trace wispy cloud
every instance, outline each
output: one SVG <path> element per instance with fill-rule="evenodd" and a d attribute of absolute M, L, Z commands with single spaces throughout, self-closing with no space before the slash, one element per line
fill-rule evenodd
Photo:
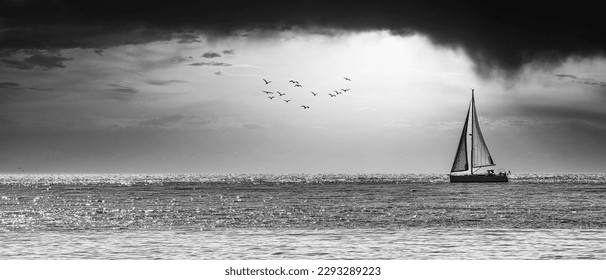
<path fill-rule="evenodd" d="M 24 60 L 24 61 L 42 69 L 46 70 L 54 68 L 65 68 L 64 62 L 74 59 L 72 58 L 67 58 L 57 55 L 52 55 L 36 54 Z"/>
<path fill-rule="evenodd" d="M 377 108 L 371 107 L 361 107 L 363 108 L 359 108 L 356 110 L 360 112 L 373 113 L 377 111 Z"/>
<path fill-rule="evenodd" d="M 575 75 L 565 74 L 555 74 L 554 76 L 561 79 L 566 79 L 572 82 L 582 84 L 589 85 L 593 86 L 606 87 L 606 82 L 594 80 L 595 79 L 585 78 L 581 78 Z"/>
<path fill-rule="evenodd" d="M 52 88 L 48 88 L 30 87 L 26 87 L 21 85 L 21 84 L 14 82 L 0 82 L 0 89 L 4 88 L 5 89 L 25 90 L 45 91 L 49 91 L 53 90 Z"/>
<path fill-rule="evenodd" d="M 154 126 L 152 127 L 166 126 L 182 121 L 185 117 L 184 115 L 180 114 L 177 114 L 173 115 L 165 116 L 163 117 L 150 119 L 142 121 L 138 124 L 141 126 Z"/>
<path fill-rule="evenodd" d="M 116 84 L 107 84 L 113 88 L 108 89 L 115 92 L 135 94 L 139 92 L 135 89 L 131 87 L 124 86 Z"/>
<path fill-rule="evenodd" d="M 20 87 L 20 85 L 19 83 L 11 82 L 0 82 L 0 88 L 16 88 Z"/>
<path fill-rule="evenodd" d="M 565 74 L 557 74 L 553 75 L 559 78 L 566 78 L 577 79 L 577 76 L 573 75 Z"/>
<path fill-rule="evenodd" d="M 54 89 L 50 88 L 46 88 L 30 87 L 26 88 L 28 89 L 38 91 L 51 91 Z"/>
<path fill-rule="evenodd" d="M 189 56 L 191 57 L 173 57 L 169 59 L 169 61 L 177 63 L 179 63 L 193 59 L 193 57 Z"/>
<path fill-rule="evenodd" d="M 179 34 L 174 37 L 178 39 L 177 43 L 185 44 L 189 43 L 202 42 L 200 41 L 198 36 L 190 34 Z"/>
<path fill-rule="evenodd" d="M 418 125 L 410 122 L 412 121 L 405 119 L 395 119 L 397 120 L 392 120 L 381 125 L 381 127 L 385 128 L 394 129 L 403 129 L 401 128 L 407 129 L 416 125 Z"/>
<path fill-rule="evenodd" d="M 21 61 L 5 59 L 1 60 L 7 65 L 12 68 L 14 68 L 24 70 L 29 70 L 33 68 L 34 68 L 34 66 L 28 63 Z"/>
<path fill-rule="evenodd" d="M 43 70 L 49 70 L 55 68 L 65 68 L 66 66 L 63 62 L 71 60 L 74 58 L 65 58 L 60 55 L 50 54 L 52 55 L 44 54 L 35 54 L 23 60 L 24 61 L 5 59 L 1 60 L 10 67 L 23 70 L 30 70 L 35 68 L 39 68 Z"/>
<path fill-rule="evenodd" d="M 223 50 L 222 53 L 228 55 L 234 55 L 235 53 L 236 52 L 232 49 L 227 49 L 229 50 Z"/>
<path fill-rule="evenodd" d="M 244 68 L 256 68 L 258 69 L 262 67 L 260 67 L 255 65 L 249 64 L 236 64 L 232 65 L 233 67 Z"/>
<path fill-rule="evenodd" d="M 211 61 L 213 62 L 200 62 L 188 64 L 188 65 L 193 66 L 207 66 L 224 67 L 228 67 L 232 66 L 232 64 L 221 62 L 217 62 Z"/>
<path fill-rule="evenodd" d="M 221 55 L 220 54 L 215 52 L 210 51 L 205 53 L 201 56 L 205 58 L 209 58 L 213 59 L 211 58 L 221 57 Z"/>
<path fill-rule="evenodd" d="M 262 129 L 263 127 L 259 125 L 251 123 L 244 123 L 246 124 L 242 124 L 242 128 L 251 129 Z"/>
<path fill-rule="evenodd" d="M 187 83 L 187 81 L 181 80 L 149 80 L 145 82 L 150 85 L 163 86 L 178 83 Z"/>

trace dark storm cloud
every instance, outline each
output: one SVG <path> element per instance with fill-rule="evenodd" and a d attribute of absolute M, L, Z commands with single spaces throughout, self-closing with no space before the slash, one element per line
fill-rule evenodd
<path fill-rule="evenodd" d="M 5 29 L 0 31 L 0 48 L 5 53 L 11 54 L 19 50 L 51 50 L 75 48 L 84 48 L 101 49 L 115 46 L 133 44 L 141 44 L 159 41 L 169 41 L 179 37 L 179 35 L 174 33 L 172 29 L 158 28 L 141 23 L 115 21 L 109 20 L 96 23 L 92 22 L 83 23 L 77 22 L 60 23 L 62 21 L 46 23 L 40 23 L 44 26 L 37 26 L 36 23 L 17 24 L 11 28 Z"/>
<path fill-rule="evenodd" d="M 173 34 L 187 34 L 194 30 L 213 36 L 222 36 L 238 30 L 259 29 L 280 32 L 295 26 L 302 28 L 319 28 L 355 31 L 381 29 L 391 30 L 395 34 L 408 35 L 418 33 L 426 35 L 436 45 L 451 48 L 461 48 L 473 59 L 478 75 L 489 76 L 493 69 L 508 74 L 515 74 L 522 66 L 532 61 L 556 66 L 570 56 L 579 57 L 603 56 L 606 48 L 606 36 L 602 35 L 603 11 L 593 2 L 576 1 L 573 5 L 554 3 L 535 3 L 524 1 L 420 1 L 353 0 L 349 1 L 277 1 L 271 0 L 249 1 L 240 0 L 228 1 L 87 1 L 56 1 L 16 1 L 3 1 L 0 7 L 0 16 L 4 27 L 0 39 L 0 49 L 59 49 L 72 47 L 91 48 L 101 48 L 119 44 L 176 39 L 189 43 L 194 37 Z"/>
<path fill-rule="evenodd" d="M 209 62 L 201 62 L 188 64 L 188 65 L 193 66 L 207 66 L 224 67 L 228 67 L 232 66 L 231 64 L 222 62 L 216 62 L 213 61 Z"/>
<path fill-rule="evenodd" d="M 221 55 L 215 52 L 207 52 L 203 54 L 202 57 L 207 58 L 212 58 L 221 57 Z"/>

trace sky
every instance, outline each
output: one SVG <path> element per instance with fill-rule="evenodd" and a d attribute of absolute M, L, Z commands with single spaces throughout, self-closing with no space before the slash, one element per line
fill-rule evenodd
<path fill-rule="evenodd" d="M 517 173 L 540 172 L 606 172 L 606 46 L 598 10 L 581 2 L 565 6 L 530 6 L 509 1 L 484 5 L 470 1 L 174 1 L 166 2 L 130 1 L 0 1 L 0 173 L 449 173 L 473 89 L 481 126 L 496 166 Z"/>

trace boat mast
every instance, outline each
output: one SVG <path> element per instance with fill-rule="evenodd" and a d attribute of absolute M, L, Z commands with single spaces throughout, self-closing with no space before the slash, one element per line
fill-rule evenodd
<path fill-rule="evenodd" d="M 473 138 L 474 132 L 474 123 L 475 109 L 474 93 L 474 89 L 472 89 L 472 109 L 471 128 L 471 165 L 470 167 L 471 173 L 473 176 L 474 162 L 474 136 Z"/>

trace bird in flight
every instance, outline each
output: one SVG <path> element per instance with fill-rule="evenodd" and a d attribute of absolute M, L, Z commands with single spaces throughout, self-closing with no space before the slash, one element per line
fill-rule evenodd
<path fill-rule="evenodd" d="M 284 99 L 285 102 L 287 103 L 291 101 L 292 100 L 288 100 Z"/>
<path fill-rule="evenodd" d="M 336 90 L 333 91 L 338 95 L 343 93 Z"/>
<path fill-rule="evenodd" d="M 319 93 L 316 93 L 312 91 L 310 92 L 315 96 Z"/>
<path fill-rule="evenodd" d="M 273 94 L 273 92 L 267 91 L 263 91 L 264 93 L 269 94 Z"/>
<path fill-rule="evenodd" d="M 298 83 L 293 86 L 295 87 L 303 87 Z"/>
<path fill-rule="evenodd" d="M 266 83 L 264 84 L 268 84 L 272 82 L 265 79 L 262 80 Z"/>
<path fill-rule="evenodd" d="M 327 94 L 332 97 L 336 97 L 336 95 L 331 94 Z"/>
<path fill-rule="evenodd" d="M 299 82 L 294 80 L 290 80 L 289 82 L 294 84 L 298 84 Z"/>
<path fill-rule="evenodd" d="M 340 89 L 344 92 L 346 92 L 350 90 L 349 88 L 347 89 Z"/>
<path fill-rule="evenodd" d="M 351 79 L 347 77 L 344 77 L 345 80 L 350 81 L 351 81 Z"/>
<path fill-rule="evenodd" d="M 309 109 L 310 107 L 305 105 L 301 105 L 302 108 L 305 109 Z"/>
<path fill-rule="evenodd" d="M 268 96 L 269 99 L 271 99 L 275 98 L 275 96 Z"/>
<path fill-rule="evenodd" d="M 280 95 L 279 96 L 287 95 L 284 93 L 282 93 L 278 91 L 276 92 Z"/>

